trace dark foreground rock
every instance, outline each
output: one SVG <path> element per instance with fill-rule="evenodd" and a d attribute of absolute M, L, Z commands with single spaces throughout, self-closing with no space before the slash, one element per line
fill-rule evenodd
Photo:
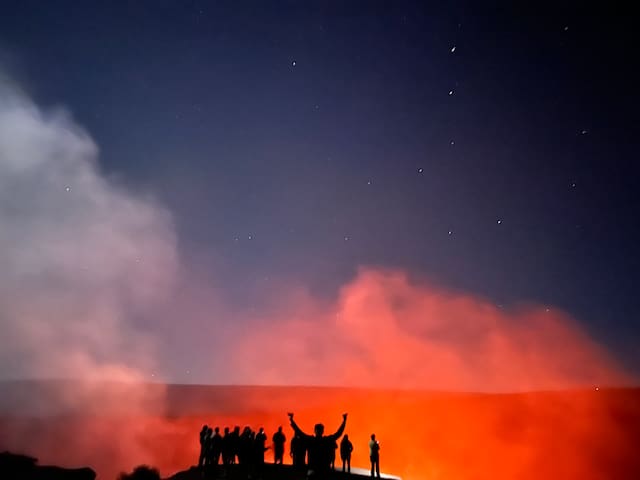
<path fill-rule="evenodd" d="M 307 480 L 306 469 L 301 470 L 290 465 L 276 465 L 267 463 L 263 465 L 260 470 L 250 470 L 246 467 L 238 465 L 234 465 L 226 467 L 219 466 L 204 472 L 193 466 L 187 470 L 181 471 L 167 478 L 167 480 Z M 358 468 L 352 468 L 352 473 L 344 473 L 340 470 L 330 472 L 327 476 L 316 480 L 371 480 L 368 471 Z M 382 478 L 388 480 L 401 480 L 399 477 L 386 474 L 382 474 Z"/>
<path fill-rule="evenodd" d="M 56 466 L 38 465 L 36 458 L 24 455 L 15 454 L 8 452 L 2 452 L 0 455 L 0 478 L 3 480 L 95 480 L 96 474 L 92 469 L 87 467 L 70 469 Z"/>

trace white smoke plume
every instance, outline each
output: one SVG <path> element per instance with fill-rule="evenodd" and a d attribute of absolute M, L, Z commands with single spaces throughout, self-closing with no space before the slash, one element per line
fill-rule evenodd
<path fill-rule="evenodd" d="M 98 148 L 86 131 L 76 124 L 68 111 L 60 108 L 45 111 L 39 108 L 21 91 L 0 75 L 0 271 L 0 379 L 59 378 L 82 380 L 86 388 L 69 394 L 64 407 L 72 408 L 86 401 L 99 401 L 95 408 L 104 409 L 114 405 L 113 392 L 95 391 L 102 382 L 128 383 L 142 380 L 144 373 L 153 366 L 153 344 L 136 323 L 154 303 L 168 293 L 178 265 L 175 233 L 170 214 L 149 196 L 128 191 L 101 172 L 97 162 Z M 129 406 L 135 405 L 137 390 L 121 387 L 114 393 L 127 395 Z"/>

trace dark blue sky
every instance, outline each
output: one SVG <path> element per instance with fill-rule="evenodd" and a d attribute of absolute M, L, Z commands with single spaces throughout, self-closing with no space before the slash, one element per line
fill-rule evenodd
<path fill-rule="evenodd" d="M 398 267 L 446 286 L 485 296 L 500 304 L 531 302 L 556 305 L 568 311 L 630 366 L 639 364 L 640 258 L 637 251 L 640 240 L 637 148 L 638 128 L 637 56 L 631 46 L 633 26 L 625 12 L 594 11 L 581 4 L 574 8 L 540 5 L 528 10 L 453 2 L 357 1 L 225 2 L 185 1 L 89 2 L 3 1 L 0 19 L 0 61 L 41 105 L 66 105 L 100 145 L 102 168 L 125 184 L 152 192 L 175 214 L 182 255 L 214 271 L 231 302 L 256 301 L 270 290 L 263 286 L 276 278 L 309 286 L 317 295 L 331 297 L 361 264 Z"/>

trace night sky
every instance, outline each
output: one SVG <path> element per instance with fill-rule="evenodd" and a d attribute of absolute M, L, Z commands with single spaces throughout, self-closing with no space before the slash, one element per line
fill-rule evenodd
<path fill-rule="evenodd" d="M 527 302 L 564 309 L 626 366 L 639 374 L 640 245 L 638 177 L 638 60 L 632 45 L 634 26 L 627 12 L 538 5 L 529 9 L 479 6 L 480 2 L 332 1 L 248 2 L 232 1 L 40 2 L 3 0 L 0 15 L 0 66 L 43 109 L 64 105 L 99 147 L 99 169 L 125 188 L 151 195 L 171 212 L 183 262 L 208 276 L 229 309 L 258 311 L 273 300 L 274 285 L 301 285 L 318 299 L 332 299 L 361 265 L 399 269 L 448 289 L 480 296 L 503 308 Z"/>

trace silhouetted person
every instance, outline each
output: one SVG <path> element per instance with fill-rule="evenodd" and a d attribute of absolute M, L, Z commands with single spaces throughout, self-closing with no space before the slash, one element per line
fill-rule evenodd
<path fill-rule="evenodd" d="M 246 465 L 250 463 L 252 459 L 253 451 L 252 452 L 253 442 L 252 432 L 251 427 L 245 426 L 242 433 L 239 437 L 238 442 L 237 457 L 238 455 L 238 463 L 242 465 Z"/>
<path fill-rule="evenodd" d="M 292 439 L 290 443 L 290 455 L 292 459 L 293 466 L 301 470 L 305 465 L 306 449 L 305 440 L 296 433 Z"/>
<path fill-rule="evenodd" d="M 308 454 L 309 476 L 315 475 L 324 476 L 330 471 L 330 458 L 334 443 L 341 437 L 346 426 L 347 414 L 343 414 L 343 420 L 340 426 L 336 432 L 330 435 L 324 435 L 324 424 L 316 424 L 314 427 L 314 435 L 308 435 L 301 430 L 295 422 L 293 418 L 293 413 L 288 413 L 293 430 L 304 440 Z"/>
<path fill-rule="evenodd" d="M 329 452 L 330 466 L 331 470 L 335 470 L 335 466 L 336 452 L 338 445 L 337 440 L 334 440 L 333 443 L 332 447 Z"/>
<path fill-rule="evenodd" d="M 198 463 L 198 468 L 202 468 L 204 466 L 206 457 L 206 448 L 207 436 L 209 428 L 208 425 L 204 424 L 199 434 L 200 452 Z"/>
<path fill-rule="evenodd" d="M 272 439 L 274 447 L 274 464 L 282 464 L 285 450 L 285 446 L 286 438 L 282 430 L 282 426 L 279 426 L 278 431 L 273 435 Z"/>
<path fill-rule="evenodd" d="M 212 465 L 218 465 L 221 457 L 222 451 L 223 445 L 222 447 L 223 439 L 221 435 L 220 436 L 220 431 L 219 427 L 215 427 L 213 436 L 211 438 L 211 443 Z"/>
<path fill-rule="evenodd" d="M 353 446 L 349 439 L 348 435 L 345 434 L 340 444 L 340 454 L 342 462 L 342 471 L 345 472 L 345 464 L 347 469 L 346 471 L 350 474 L 351 460 L 351 455 L 353 450 Z"/>
<path fill-rule="evenodd" d="M 213 458 L 212 445 L 212 440 L 213 430 L 209 427 L 207 430 L 205 440 L 205 466 L 209 467 L 212 463 Z"/>
<path fill-rule="evenodd" d="M 235 464 L 239 449 L 240 445 L 240 426 L 235 426 L 233 431 L 231 434 L 231 439 L 230 446 L 231 444 L 230 461 L 231 464 Z"/>
<path fill-rule="evenodd" d="M 264 453 L 269 447 L 266 446 L 267 436 L 265 432 L 263 427 L 260 427 L 258 432 L 255 436 L 254 445 L 255 456 L 256 464 L 260 466 L 264 464 Z"/>
<path fill-rule="evenodd" d="M 233 443 L 232 435 L 230 431 L 229 427 L 225 427 L 224 431 L 224 435 L 222 439 L 222 456 L 224 465 L 231 465 L 231 457 L 233 449 L 232 441 Z"/>
<path fill-rule="evenodd" d="M 371 477 L 374 477 L 374 471 L 375 469 L 376 476 L 380 479 L 379 455 L 380 447 L 379 443 L 376 439 L 375 434 L 371 434 L 371 439 L 369 443 L 369 453 L 371 465 Z"/>

